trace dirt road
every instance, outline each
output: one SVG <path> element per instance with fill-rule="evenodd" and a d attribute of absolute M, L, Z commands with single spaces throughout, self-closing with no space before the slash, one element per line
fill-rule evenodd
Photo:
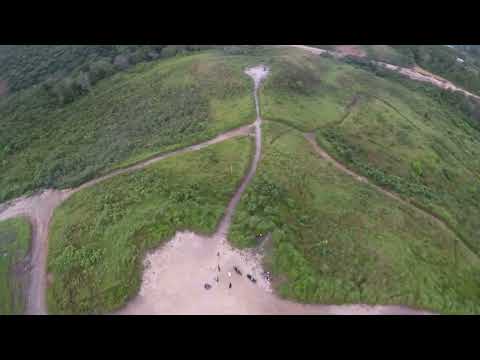
<path fill-rule="evenodd" d="M 389 64 L 384 62 L 376 61 L 371 62 L 390 70 L 395 71 L 413 80 L 424 82 L 427 82 L 442 89 L 460 92 L 467 96 L 480 100 L 480 96 L 474 94 L 458 87 L 449 81 L 436 75 L 431 74 L 417 67 L 411 68 L 406 68 Z M 349 55 L 356 55 L 353 53 L 344 53 L 321 49 L 303 45 L 286 45 L 284 46 L 295 47 L 318 55 L 327 53 L 336 57 L 339 58 Z M 357 54 L 358 57 L 364 57 L 364 55 Z"/>

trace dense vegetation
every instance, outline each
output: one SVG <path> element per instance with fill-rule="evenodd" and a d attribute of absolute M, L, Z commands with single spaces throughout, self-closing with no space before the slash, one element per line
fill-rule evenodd
<path fill-rule="evenodd" d="M 0 45 L 0 81 L 2 81 L 11 93 L 43 82 L 46 88 L 52 96 L 57 98 L 61 103 L 69 102 L 83 93 L 88 92 L 91 86 L 101 79 L 143 61 L 149 61 L 164 57 L 169 57 L 181 52 L 186 52 L 205 48 L 205 46 L 195 45 Z"/>
<path fill-rule="evenodd" d="M 31 233 L 30 224 L 24 218 L 19 218 L 0 222 L 0 315 L 6 315 L 23 314 L 25 304 L 24 293 L 24 289 L 25 279 L 20 269 L 15 269 L 27 254 L 30 244 Z"/>
<path fill-rule="evenodd" d="M 264 153 L 256 176 L 241 201 L 236 213 L 229 238 L 236 245 L 241 247 L 258 245 L 257 241 L 262 235 L 271 233 L 271 242 L 263 245 L 268 249 L 266 263 L 277 280 L 275 287 L 283 297 L 308 303 L 341 304 L 349 303 L 376 304 L 400 304 L 447 313 L 478 313 L 480 309 L 480 263 L 477 257 L 467 250 L 450 232 L 446 232 L 427 216 L 392 199 L 340 172 L 313 153 L 310 146 L 299 132 L 291 127 L 267 121 L 264 127 Z"/>
<path fill-rule="evenodd" d="M 330 153 L 360 173 L 369 177 L 378 184 L 386 187 L 415 202 L 420 206 L 435 214 L 450 225 L 472 250 L 480 255 L 480 244 L 478 236 L 480 228 L 480 133 L 476 127 L 476 121 L 467 110 L 467 103 L 456 102 L 460 95 L 439 90 L 425 84 L 398 77 L 380 76 L 355 66 L 289 49 L 279 58 L 262 94 L 264 118 L 284 122 L 302 131 L 316 131 L 318 142 Z"/>
<path fill-rule="evenodd" d="M 49 246 L 48 270 L 53 276 L 53 284 L 48 290 L 48 301 L 49 313 L 102 313 L 116 310 L 137 293 L 141 278 L 141 261 L 145 252 L 156 247 L 174 235 L 177 230 L 188 229 L 201 233 L 213 233 L 230 199 L 249 165 L 253 144 L 251 138 L 244 137 L 223 143 L 195 152 L 168 159 L 138 172 L 113 178 L 105 182 L 75 194 L 55 211 L 52 222 Z"/>
<path fill-rule="evenodd" d="M 85 95 L 68 104 L 60 105 L 50 97 L 44 87 L 33 87 L 0 99 L 0 148 L 0 202 L 40 188 L 51 187 L 71 187 L 83 182 L 114 166 L 120 166 L 169 150 L 205 140 L 221 132 L 254 121 L 254 109 L 251 80 L 243 73 L 243 63 L 235 60 L 219 51 L 212 51 L 146 63 L 142 63 L 99 82 Z"/>

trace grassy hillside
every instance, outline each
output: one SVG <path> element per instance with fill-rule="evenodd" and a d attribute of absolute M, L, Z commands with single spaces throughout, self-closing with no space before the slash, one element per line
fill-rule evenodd
<path fill-rule="evenodd" d="M 255 117 L 251 81 L 243 72 L 243 60 L 230 60 L 231 57 L 217 51 L 201 53 L 141 64 L 99 82 L 85 95 L 66 105 L 59 105 L 49 96 L 44 88 L 36 86 L 9 96 L 0 100 L 0 173 L 0 202 L 40 188 L 51 187 L 61 188 L 75 186 L 115 166 L 127 164 L 169 150 L 205 140 L 223 131 L 252 122 Z"/>
<path fill-rule="evenodd" d="M 257 245 L 257 236 L 272 232 L 271 243 L 267 243 L 267 265 L 276 279 L 275 287 L 283 297 L 309 303 L 339 304 L 352 303 L 381 304 L 400 304 L 447 313 L 478 313 L 480 309 L 478 299 L 480 295 L 480 264 L 478 259 L 428 217 L 392 199 L 340 172 L 316 155 L 301 133 L 287 126 L 267 121 L 264 127 L 264 152 L 257 175 L 241 201 L 234 220 L 229 238 L 237 246 L 248 247 Z"/>
<path fill-rule="evenodd" d="M 480 255 L 480 242 L 478 236 L 480 228 L 480 132 L 475 128 L 476 122 L 461 108 L 457 108 L 457 95 L 447 93 L 420 83 L 401 78 L 377 76 L 373 73 L 351 65 L 289 49 L 276 62 L 262 94 L 263 112 L 265 118 L 284 122 L 303 131 L 316 131 L 318 142 L 333 155 L 360 173 L 369 177 L 378 184 L 386 187 L 413 201 L 445 220 L 476 253 Z"/>
<path fill-rule="evenodd" d="M 188 229 L 201 233 L 213 233 L 229 201 L 249 164 L 253 147 L 252 139 L 245 137 L 218 144 L 200 151 L 168 159 L 141 171 L 117 177 L 75 194 L 55 211 L 52 222 L 49 246 L 48 271 L 53 274 L 53 285 L 48 290 L 48 307 L 50 313 L 102 313 L 116 310 L 137 293 L 140 285 L 143 254 L 149 249 L 153 249 L 172 237 L 177 230 Z"/>
<path fill-rule="evenodd" d="M 195 50 L 206 46 L 190 45 L 0 45 L 0 82 L 8 92 L 14 92 L 46 81 L 53 82 L 64 80 L 61 85 L 65 85 L 69 81 L 73 82 L 78 81 L 77 85 L 81 87 L 95 81 L 100 77 L 108 76 L 105 72 L 112 73 L 123 70 L 142 61 L 150 61 L 162 57 L 168 57 L 180 52 Z M 0 95 L 2 95 L 2 89 L 0 89 Z"/>
<path fill-rule="evenodd" d="M 400 66 L 407 67 L 414 65 L 414 61 L 412 57 L 399 51 L 391 46 L 387 45 L 315 45 L 313 46 L 316 47 L 327 50 L 332 51 L 337 51 L 345 53 L 346 49 L 357 53 L 367 57 L 370 59 Z"/>
<path fill-rule="evenodd" d="M 22 314 L 24 310 L 25 302 L 23 294 L 24 288 L 24 283 L 19 274 L 15 274 L 14 266 L 26 257 L 30 245 L 31 231 L 30 224 L 24 218 L 19 218 L 0 222 L 0 315 L 7 315 Z"/>

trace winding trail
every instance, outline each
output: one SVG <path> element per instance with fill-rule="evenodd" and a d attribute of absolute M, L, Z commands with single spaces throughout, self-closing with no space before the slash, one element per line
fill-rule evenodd
<path fill-rule="evenodd" d="M 397 201 L 413 210 L 421 213 L 432 220 L 443 229 L 443 230 L 452 234 L 454 238 L 458 238 L 457 234 L 444 222 L 433 214 L 425 211 L 406 200 L 402 198 L 397 194 L 389 191 L 371 182 L 367 178 L 356 173 L 349 169 L 344 165 L 332 157 L 323 149 L 320 146 L 316 141 L 314 133 L 304 133 L 304 136 L 311 145 L 316 153 L 325 160 L 333 164 L 335 168 L 344 173 L 349 175 L 358 181 L 367 184 L 388 197 Z M 461 240 L 460 243 L 464 243 Z"/>
<path fill-rule="evenodd" d="M 450 90 L 463 93 L 465 95 L 480 100 L 480 96 L 474 94 L 457 86 L 451 82 L 434 74 L 431 74 L 424 70 L 419 69 L 418 67 L 412 68 L 406 68 L 394 65 L 379 61 L 369 60 L 375 64 L 396 72 L 413 80 L 429 83 L 444 90 Z M 304 45 L 281 45 L 284 46 L 293 47 L 301 49 L 317 55 L 325 54 L 329 54 L 337 58 L 341 58 L 349 55 L 339 52 L 326 50 Z"/>

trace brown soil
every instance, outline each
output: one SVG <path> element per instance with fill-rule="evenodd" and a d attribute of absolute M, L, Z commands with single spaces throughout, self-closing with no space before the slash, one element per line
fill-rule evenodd
<path fill-rule="evenodd" d="M 358 45 L 337 45 L 335 48 L 336 51 L 346 56 L 364 57 L 366 56 L 366 52 Z"/>

